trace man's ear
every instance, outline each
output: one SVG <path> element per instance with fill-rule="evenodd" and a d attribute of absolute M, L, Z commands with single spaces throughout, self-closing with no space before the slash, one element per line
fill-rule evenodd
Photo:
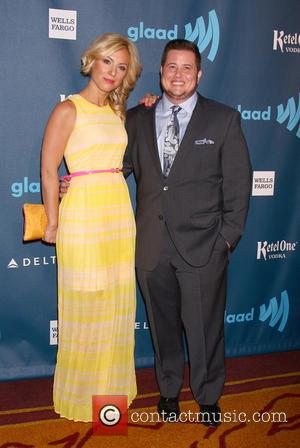
<path fill-rule="evenodd" d="M 202 74 L 202 70 L 200 70 L 198 71 L 197 80 L 198 85 L 199 84 Z"/>

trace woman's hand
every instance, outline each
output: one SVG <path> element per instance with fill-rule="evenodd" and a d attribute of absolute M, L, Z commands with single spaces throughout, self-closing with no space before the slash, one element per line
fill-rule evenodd
<path fill-rule="evenodd" d="M 44 242 L 51 244 L 55 244 L 56 242 L 56 240 L 57 226 L 48 225 L 46 228 L 45 233 L 43 239 Z"/>
<path fill-rule="evenodd" d="M 142 99 L 140 100 L 140 104 L 144 104 L 145 107 L 151 107 L 157 102 L 160 97 L 156 95 L 154 95 L 150 93 L 146 93 Z"/>

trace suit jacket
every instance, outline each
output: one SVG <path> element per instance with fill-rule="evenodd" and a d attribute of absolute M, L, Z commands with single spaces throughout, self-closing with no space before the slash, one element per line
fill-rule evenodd
<path fill-rule="evenodd" d="M 247 215 L 251 183 L 251 168 L 247 147 L 240 123 L 240 114 L 234 109 L 198 95 L 198 100 L 174 161 L 169 175 L 166 179 L 162 173 L 158 152 L 155 128 L 155 108 L 135 107 L 127 112 L 126 125 L 128 136 L 128 145 L 125 153 L 123 169 L 126 177 L 133 171 L 137 185 L 137 197 L 136 220 L 137 229 L 136 252 L 136 266 L 146 270 L 155 269 L 160 253 L 166 224 L 174 243 L 181 256 L 190 264 L 201 267 L 208 262 L 218 236 L 222 240 L 225 248 L 227 240 L 234 248 L 241 237 Z"/>

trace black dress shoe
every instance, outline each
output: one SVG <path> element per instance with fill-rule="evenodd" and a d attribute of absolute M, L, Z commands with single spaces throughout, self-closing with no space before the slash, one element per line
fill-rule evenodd
<path fill-rule="evenodd" d="M 168 398 L 161 396 L 157 406 L 158 412 L 165 421 L 174 422 L 178 420 L 180 412 L 179 406 L 178 397 Z"/>
<path fill-rule="evenodd" d="M 216 403 L 212 405 L 200 405 L 201 419 L 201 423 L 209 427 L 216 427 L 221 423 L 222 413 L 221 415 L 221 410 L 217 403 Z"/>

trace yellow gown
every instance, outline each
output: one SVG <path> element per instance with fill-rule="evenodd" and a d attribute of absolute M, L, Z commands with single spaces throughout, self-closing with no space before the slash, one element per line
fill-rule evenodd
<path fill-rule="evenodd" d="M 72 178 L 70 188 L 60 203 L 57 241 L 58 279 L 58 326 L 59 330 L 57 362 L 55 371 L 53 396 L 55 411 L 63 417 L 77 421 L 92 422 L 92 395 L 128 395 L 128 407 L 136 395 L 136 385 L 134 363 L 134 327 L 136 306 L 134 260 L 135 223 L 127 186 L 122 173 L 99 173 Z M 122 168 L 122 161 L 127 142 L 127 135 L 121 119 L 113 112 L 109 105 L 99 107 L 77 94 L 70 97 L 76 108 L 76 123 L 66 147 L 64 157 L 70 173 L 78 171 L 117 168 Z"/>

